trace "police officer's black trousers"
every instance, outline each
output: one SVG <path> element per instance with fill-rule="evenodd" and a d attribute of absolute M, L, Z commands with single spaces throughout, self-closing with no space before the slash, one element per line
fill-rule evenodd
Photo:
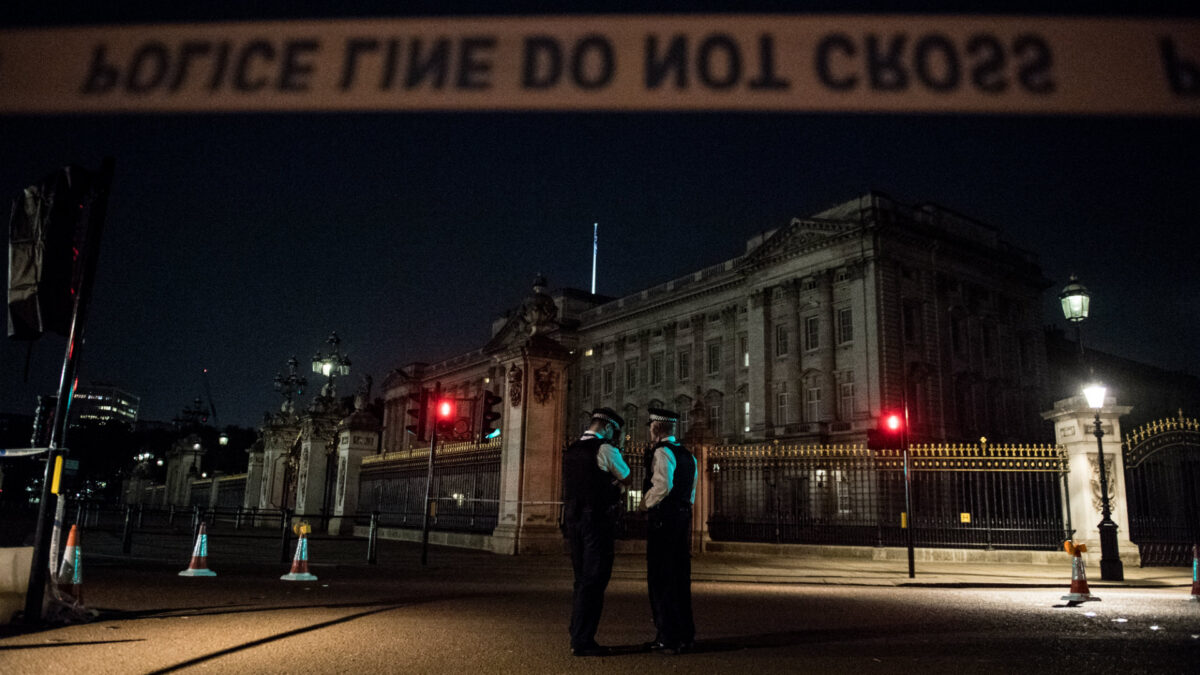
<path fill-rule="evenodd" d="M 690 555 L 691 509 L 688 505 L 662 503 L 649 510 L 647 542 L 648 588 L 654 621 L 658 634 L 655 638 L 670 648 L 693 642 L 695 633 L 692 610 L 690 582 Z"/>
<path fill-rule="evenodd" d="M 568 518 L 566 525 L 574 572 L 573 606 L 569 628 L 572 648 L 583 648 L 593 644 L 602 612 L 604 595 L 613 568 L 615 528 L 614 516 L 611 512 L 585 509 L 577 518 Z"/>

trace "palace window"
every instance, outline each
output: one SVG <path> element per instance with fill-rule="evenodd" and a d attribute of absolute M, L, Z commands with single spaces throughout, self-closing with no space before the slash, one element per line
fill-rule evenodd
<path fill-rule="evenodd" d="M 585 400 L 591 399 L 593 395 L 593 370 L 589 370 L 583 373 L 581 386 L 582 390 L 582 395 Z"/>
<path fill-rule="evenodd" d="M 805 399 L 806 421 L 811 422 L 816 422 L 821 420 L 821 391 L 820 387 L 811 387 L 807 389 Z"/>
<path fill-rule="evenodd" d="M 625 372 L 626 376 L 626 390 L 634 390 L 637 388 L 638 380 L 638 373 L 639 361 L 637 358 L 627 359 Z"/>
<path fill-rule="evenodd" d="M 819 326 L 819 317 L 815 316 L 811 316 L 804 319 L 805 339 L 805 349 L 811 351 L 820 348 Z"/>
<path fill-rule="evenodd" d="M 721 343 L 719 341 L 709 343 L 707 347 L 707 373 L 710 375 L 716 375 L 720 373 L 721 357 Z"/>
<path fill-rule="evenodd" d="M 790 423 L 789 396 L 788 398 L 787 383 L 781 383 L 779 389 L 776 393 L 776 415 L 775 424 L 780 425 L 785 425 Z"/>
<path fill-rule="evenodd" d="M 843 421 L 847 421 L 852 420 L 855 406 L 855 398 L 854 375 L 853 371 L 846 371 L 843 375 L 842 380 L 839 385 L 839 419 Z"/>
<path fill-rule="evenodd" d="M 677 364 L 678 380 L 682 382 L 687 381 L 690 375 L 690 350 L 680 350 L 678 353 Z"/>
<path fill-rule="evenodd" d="M 605 364 L 602 373 L 602 380 L 603 394 L 610 395 L 614 392 L 614 378 L 615 364 Z"/>
<path fill-rule="evenodd" d="M 775 325 L 775 352 L 776 356 L 784 356 L 788 354 L 789 347 L 788 338 L 788 332 L 785 325 L 781 323 Z"/>
<path fill-rule="evenodd" d="M 658 385 L 662 383 L 663 377 L 663 353 L 656 353 L 651 356 L 649 375 L 649 385 Z"/>
<path fill-rule="evenodd" d="M 843 308 L 838 310 L 837 315 L 838 322 L 837 341 L 839 345 L 846 344 L 852 342 L 854 333 L 853 328 L 853 317 L 851 308 Z"/>
<path fill-rule="evenodd" d="M 749 368 L 750 362 L 750 356 L 748 344 L 748 336 L 744 333 L 739 334 L 739 350 L 742 355 L 742 359 L 743 367 Z"/>

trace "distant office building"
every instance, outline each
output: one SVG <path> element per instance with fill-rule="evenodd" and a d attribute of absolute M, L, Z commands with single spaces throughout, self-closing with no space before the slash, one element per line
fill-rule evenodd
<path fill-rule="evenodd" d="M 883 412 L 908 410 L 913 442 L 967 442 L 986 436 L 996 442 L 1037 440 L 1045 432 L 1039 415 L 1046 399 L 1047 367 L 1040 306 L 1043 292 L 1050 286 L 1033 254 L 1004 241 L 994 228 L 934 204 L 905 205 L 874 192 L 752 238 L 742 254 L 614 300 L 569 289 L 547 292 L 557 307 L 557 329 L 550 335 L 574 354 L 568 372 L 566 427 L 577 432 L 597 405 L 611 407 L 625 416 L 634 441 L 645 441 L 646 407 L 668 407 L 681 412 L 683 432 L 702 424 L 704 437 L 719 442 L 750 442 L 779 439 L 803 443 L 863 443 Z M 385 378 L 385 451 L 410 447 L 411 437 L 403 433 L 409 392 L 439 380 L 453 398 L 477 397 L 483 389 L 512 390 L 490 355 L 514 334 L 527 330 L 521 311 L 495 323 L 492 341 L 481 349 L 434 364 L 411 364 Z"/>
<path fill-rule="evenodd" d="M 140 401 L 139 397 L 124 391 L 115 386 L 103 382 L 91 385 L 78 387 L 71 404 L 70 419 L 71 426 L 79 426 L 87 424 L 124 424 L 131 428 L 136 426 Z"/>

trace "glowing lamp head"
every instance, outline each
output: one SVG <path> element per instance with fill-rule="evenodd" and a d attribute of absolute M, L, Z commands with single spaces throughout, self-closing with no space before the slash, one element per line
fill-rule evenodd
<path fill-rule="evenodd" d="M 1104 407 L 1105 400 L 1107 391 L 1105 386 L 1101 384 L 1093 384 L 1084 388 L 1084 394 L 1090 408 L 1098 410 Z"/>
<path fill-rule="evenodd" d="M 439 418 L 446 419 L 450 417 L 452 413 L 452 406 L 451 402 L 447 400 L 444 400 L 438 403 L 437 413 Z"/>
<path fill-rule="evenodd" d="M 903 422 L 899 414 L 892 413 L 887 415 L 884 419 L 884 428 L 889 431 L 896 432 L 902 428 Z"/>

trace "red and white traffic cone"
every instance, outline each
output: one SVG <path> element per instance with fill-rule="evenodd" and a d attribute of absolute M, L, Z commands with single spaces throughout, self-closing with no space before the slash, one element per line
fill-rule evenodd
<path fill-rule="evenodd" d="M 1081 554 L 1087 550 L 1085 544 L 1076 544 L 1068 539 L 1064 544 L 1064 549 L 1073 556 L 1072 565 L 1072 578 L 1069 594 L 1061 598 L 1071 603 L 1079 603 L 1089 601 L 1099 601 L 1100 599 L 1090 593 L 1087 581 L 1084 561 Z"/>
<path fill-rule="evenodd" d="M 82 604 L 82 564 L 81 547 L 79 543 L 80 538 L 77 525 L 72 525 L 64 552 L 57 580 L 59 590 L 66 598 L 70 598 L 77 604 Z"/>
<path fill-rule="evenodd" d="M 1200 602 L 1200 544 L 1194 544 L 1193 549 L 1193 583 L 1191 593 L 1191 600 Z"/>
<path fill-rule="evenodd" d="M 318 577 L 308 572 L 308 556 L 307 533 L 302 531 L 299 537 L 290 573 L 281 576 L 281 580 L 298 581 L 315 581 Z"/>
<path fill-rule="evenodd" d="M 193 577 L 200 576 L 208 577 L 217 575 L 207 568 L 207 542 L 206 525 L 201 523 L 189 566 L 186 570 L 180 572 L 179 576 L 189 576 Z"/>

